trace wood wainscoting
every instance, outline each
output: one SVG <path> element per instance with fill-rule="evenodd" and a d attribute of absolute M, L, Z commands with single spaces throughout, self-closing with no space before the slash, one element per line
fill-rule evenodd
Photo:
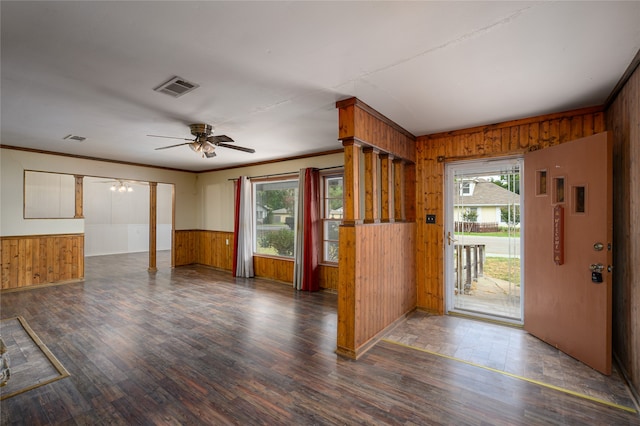
<path fill-rule="evenodd" d="M 1 246 L 2 274 L 1 289 L 6 291 L 34 286 L 84 279 L 84 234 L 61 234 L 59 235 L 40 235 L 0 237 Z"/>
<path fill-rule="evenodd" d="M 200 264 L 226 270 L 231 271 L 233 266 L 233 251 L 234 237 L 233 232 L 200 230 L 176 230 L 174 234 L 175 266 L 181 266 L 193 264 Z M 293 260 L 269 256 L 254 256 L 254 272 L 255 276 L 289 283 L 293 283 L 294 264 Z M 337 291 L 338 285 L 338 267 L 329 265 L 319 265 L 319 276 L 321 288 Z"/>
<path fill-rule="evenodd" d="M 233 232 L 202 230 L 176 230 L 174 234 L 175 266 L 180 266 L 192 264 L 200 264 L 230 271 L 232 270 L 233 261 L 232 256 L 233 252 L 234 236 Z"/>
<path fill-rule="evenodd" d="M 254 271 L 255 277 L 259 277 L 271 279 L 288 283 L 293 283 L 294 267 L 294 260 L 290 259 L 268 256 L 258 255 L 260 256 L 253 255 Z"/>

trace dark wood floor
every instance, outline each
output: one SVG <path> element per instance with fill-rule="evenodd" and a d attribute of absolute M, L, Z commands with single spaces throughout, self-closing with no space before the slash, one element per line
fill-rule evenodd
<path fill-rule="evenodd" d="M 492 425 L 543 424 L 640 424 L 638 415 L 479 368 L 387 342 L 380 342 L 355 363 L 335 356 L 337 295 L 329 293 L 297 293 L 288 286 L 263 280 L 233 279 L 229 273 L 195 266 L 149 273 L 136 262 L 125 262 L 112 257 L 88 258 L 86 282 L 1 295 L 2 318 L 21 315 L 72 375 L 68 377 L 1 402 L 1 424 L 92 424 L 174 424 L 271 424 L 418 424 Z"/>

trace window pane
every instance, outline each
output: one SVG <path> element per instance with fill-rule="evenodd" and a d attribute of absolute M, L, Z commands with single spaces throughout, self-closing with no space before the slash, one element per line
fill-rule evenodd
<path fill-rule="evenodd" d="M 331 240 L 338 241 L 339 237 L 339 227 L 341 222 L 336 220 L 326 220 L 324 226 L 325 226 L 324 230 L 325 240 Z"/>
<path fill-rule="evenodd" d="M 338 262 L 338 242 L 336 242 L 328 241 L 324 243 L 324 258 L 326 262 Z"/>
<path fill-rule="evenodd" d="M 289 180 L 287 181 L 280 181 L 256 183 L 254 187 L 255 203 L 255 226 L 256 232 L 255 253 L 262 254 L 290 257 L 294 256 L 295 234 L 295 227 L 298 185 L 298 180 Z"/>
<path fill-rule="evenodd" d="M 323 181 L 323 194 L 324 200 L 323 205 L 322 218 L 325 219 L 323 223 L 323 262 L 338 263 L 338 249 L 339 227 L 343 218 L 343 175 L 335 175 L 333 176 L 326 176 Z"/>

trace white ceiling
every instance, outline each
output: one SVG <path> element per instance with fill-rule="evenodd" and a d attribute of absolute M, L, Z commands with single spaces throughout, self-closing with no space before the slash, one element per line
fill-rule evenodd
<path fill-rule="evenodd" d="M 1 1 L 1 144 L 196 171 L 339 149 L 336 101 L 354 95 L 417 136 L 587 106 L 602 105 L 640 48 L 640 1 L 620 2 L 198 2 L 167 1 L 113 2 Z M 232 136 L 238 145 L 255 148 L 255 155 L 219 147 L 215 158 L 204 160 L 186 146 L 158 151 L 153 149 L 180 141 L 152 138 L 148 134 L 190 138 L 188 123 L 212 123 L 217 133 Z M 152 90 L 175 75 L 200 85 L 198 89 L 176 99 Z M 62 139 L 70 133 L 88 138 L 82 143 Z"/>

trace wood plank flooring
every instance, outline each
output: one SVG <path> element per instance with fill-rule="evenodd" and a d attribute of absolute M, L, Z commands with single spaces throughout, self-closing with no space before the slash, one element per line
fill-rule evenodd
<path fill-rule="evenodd" d="M 157 273 L 147 273 L 144 260 L 129 263 L 109 256 L 87 259 L 86 282 L 1 294 L 1 318 L 22 315 L 72 376 L 5 400 L 0 407 L 1 425 L 88 424 L 200 425 L 217 424 L 267 425 L 436 424 L 474 425 L 563 424 L 640 424 L 640 418 L 634 414 L 483 369 L 382 341 L 356 362 L 335 356 L 337 295 L 330 293 L 300 293 L 281 283 L 257 279 L 233 279 L 229 273 L 203 267 L 160 268 Z"/>

